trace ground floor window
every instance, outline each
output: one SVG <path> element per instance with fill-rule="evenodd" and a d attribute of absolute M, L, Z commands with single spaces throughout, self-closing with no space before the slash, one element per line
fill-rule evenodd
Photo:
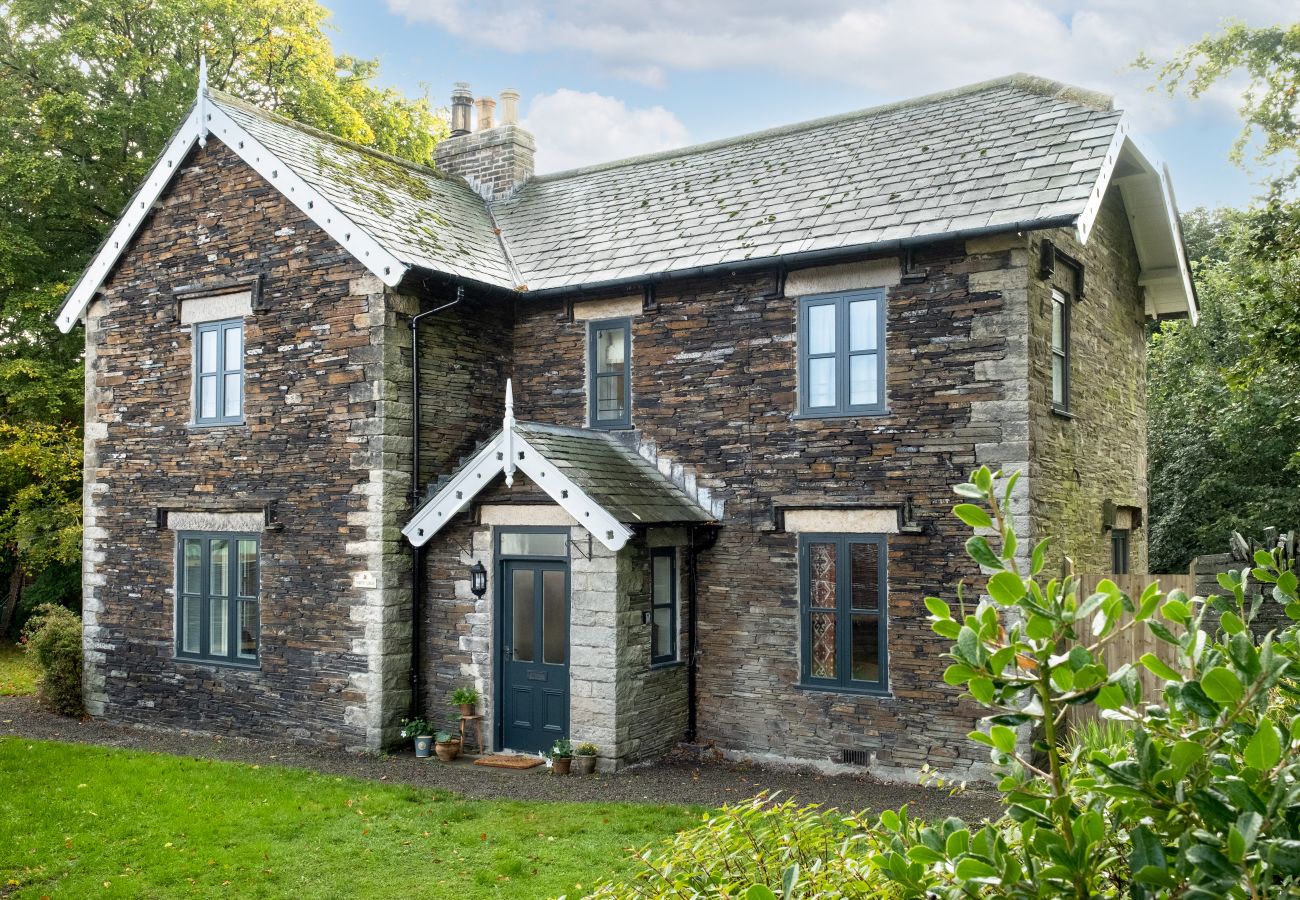
<path fill-rule="evenodd" d="M 651 663 L 666 663 L 677 660 L 678 627 L 677 622 L 677 588 L 676 551 L 672 548 L 659 548 L 651 550 L 651 594 L 652 608 Z"/>
<path fill-rule="evenodd" d="M 809 686 L 875 692 L 887 690 L 887 615 L 886 540 L 883 535 L 805 534 L 800 536 L 800 597 L 802 644 L 802 681 Z"/>
<path fill-rule="evenodd" d="M 178 537 L 177 656 L 238 664 L 252 664 L 257 661 L 260 626 L 259 595 L 259 540 L 252 535 L 181 533 Z"/>
<path fill-rule="evenodd" d="M 1112 573 L 1121 575 L 1129 573 L 1130 545 L 1130 533 L 1129 529 L 1114 528 L 1112 532 Z"/>

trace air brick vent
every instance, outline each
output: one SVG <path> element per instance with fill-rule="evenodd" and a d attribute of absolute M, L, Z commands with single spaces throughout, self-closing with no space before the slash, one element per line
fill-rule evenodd
<path fill-rule="evenodd" d="M 866 750 L 858 750 L 842 749 L 840 752 L 840 763 L 848 765 L 860 766 L 864 767 L 870 765 L 870 752 Z"/>

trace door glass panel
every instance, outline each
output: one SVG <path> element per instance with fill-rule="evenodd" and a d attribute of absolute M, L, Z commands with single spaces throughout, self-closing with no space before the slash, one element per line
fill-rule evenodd
<path fill-rule="evenodd" d="M 815 678 L 836 678 L 836 614 L 832 612 L 812 612 L 810 616 L 810 648 L 811 652 L 810 673 Z"/>
<path fill-rule="evenodd" d="M 809 333 L 807 339 L 808 353 L 812 355 L 834 353 L 836 349 L 835 342 L 835 318 L 836 308 L 833 303 L 808 307 L 808 327 Z"/>
<path fill-rule="evenodd" d="M 873 300 L 852 301 L 849 305 L 850 351 L 873 350 L 877 348 L 877 301 Z"/>
<path fill-rule="evenodd" d="M 565 573 L 561 571 L 547 570 L 542 573 L 543 603 L 543 662 L 549 664 L 563 664 L 565 660 L 566 626 L 565 605 Z"/>
<path fill-rule="evenodd" d="M 239 601 L 239 644 L 238 651 L 240 656 L 245 657 L 255 658 L 257 653 L 257 635 L 259 630 L 258 611 L 258 604 L 256 600 L 243 599 Z"/>
<path fill-rule="evenodd" d="M 224 376 L 225 383 L 223 416 L 228 417 L 236 417 L 241 414 L 242 406 L 242 374 L 237 373 Z"/>
<path fill-rule="evenodd" d="M 850 356 L 850 405 L 865 405 L 879 402 L 878 391 L 878 378 L 877 355 L 873 353 Z"/>
<path fill-rule="evenodd" d="M 830 407 L 835 405 L 835 357 L 825 357 L 808 360 L 809 379 L 808 394 L 808 405 L 811 408 Z"/>
<path fill-rule="evenodd" d="M 183 577 L 182 592 L 189 594 L 196 594 L 201 593 L 202 563 L 202 549 L 201 542 L 196 539 L 185 539 L 183 549 Z"/>
<path fill-rule="evenodd" d="M 548 556 L 567 557 L 567 532 L 502 532 L 500 538 L 500 551 L 503 556 Z"/>
<path fill-rule="evenodd" d="M 206 419 L 215 418 L 217 414 L 217 376 L 205 376 L 200 379 L 200 416 Z"/>
<path fill-rule="evenodd" d="M 209 654 L 219 656 L 227 654 L 227 602 L 214 600 L 210 604 L 210 617 Z"/>
<path fill-rule="evenodd" d="M 880 682 L 879 636 L 879 617 L 875 615 L 866 615 L 854 614 L 852 624 L 851 646 L 852 660 L 852 678 L 857 681 Z"/>
<path fill-rule="evenodd" d="M 200 373 L 211 373 L 216 371 L 218 356 L 217 350 L 218 344 L 218 332 L 214 329 L 200 331 L 200 348 L 199 369 Z"/>
<path fill-rule="evenodd" d="M 210 544 L 210 562 L 209 593 L 214 596 L 227 596 L 229 587 L 229 562 L 230 542 L 225 539 L 213 539 Z"/>
<path fill-rule="evenodd" d="M 258 563 L 257 542 L 250 540 L 239 540 L 238 545 L 238 592 L 241 597 L 256 597 L 258 588 Z"/>
<path fill-rule="evenodd" d="M 512 660 L 520 662 L 532 662 L 534 658 L 534 630 L 536 618 L 536 607 L 534 571 L 526 569 L 515 569 L 512 573 L 512 635 L 513 645 Z"/>
<path fill-rule="evenodd" d="M 188 653 L 198 653 L 202 651 L 200 643 L 202 624 L 202 601 L 200 597 L 195 596 L 183 598 L 182 611 L 182 651 Z"/>
<path fill-rule="evenodd" d="M 228 371 L 236 371 L 242 368 L 243 347 L 242 342 L 242 327 L 235 326 L 224 329 L 225 353 L 224 368 Z"/>
<path fill-rule="evenodd" d="M 615 375 L 602 375 L 597 378 L 597 420 L 620 420 L 625 418 L 624 404 L 625 384 L 625 377 L 621 374 Z"/>
<path fill-rule="evenodd" d="M 652 658 L 664 657 L 674 653 L 671 630 L 672 624 L 672 611 L 669 606 L 654 607 L 653 614 L 652 641 Z"/>
<path fill-rule="evenodd" d="M 811 608 L 836 609 L 836 545 L 832 543 L 814 543 L 809 545 L 810 570 L 809 575 L 809 604 Z"/>
<path fill-rule="evenodd" d="M 855 543 L 850 546 L 851 562 L 851 601 L 853 610 L 876 610 L 880 609 L 879 598 L 879 549 L 876 544 L 864 543 Z"/>
<path fill-rule="evenodd" d="M 622 370 L 625 362 L 625 328 L 614 328 L 600 329 L 596 330 L 596 353 L 597 373 L 608 373 Z"/>

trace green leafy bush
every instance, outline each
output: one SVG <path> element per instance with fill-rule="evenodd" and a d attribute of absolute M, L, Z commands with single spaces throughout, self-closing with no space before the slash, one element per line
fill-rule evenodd
<path fill-rule="evenodd" d="M 83 668 L 81 619 L 65 607 L 45 603 L 36 609 L 24 628 L 23 636 L 27 652 L 33 654 L 40 672 L 39 693 L 41 700 L 53 710 L 64 715 L 78 715 L 82 713 L 82 674 Z"/>

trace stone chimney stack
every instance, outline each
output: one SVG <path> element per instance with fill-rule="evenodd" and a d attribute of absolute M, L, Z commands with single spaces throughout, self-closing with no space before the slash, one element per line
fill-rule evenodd
<path fill-rule="evenodd" d="M 481 97 L 476 103 L 467 83 L 457 83 L 452 91 L 451 135 L 436 146 L 436 165 L 443 173 L 463 177 L 485 200 L 494 201 L 509 198 L 533 175 L 535 148 L 533 136 L 517 124 L 519 92 L 507 89 L 501 92 L 502 107 L 500 124 L 493 123 L 494 99 Z M 477 126 L 471 131 L 470 109 L 477 106 Z"/>

